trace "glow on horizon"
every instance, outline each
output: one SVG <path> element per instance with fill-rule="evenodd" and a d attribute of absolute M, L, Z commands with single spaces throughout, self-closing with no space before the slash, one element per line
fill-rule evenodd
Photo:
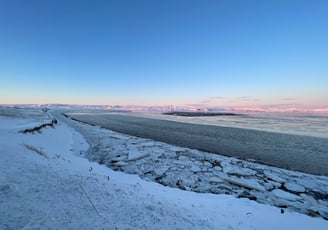
<path fill-rule="evenodd" d="M 137 105 L 146 106 L 161 105 L 215 107 L 246 110 L 287 111 L 309 111 L 318 112 L 327 111 L 328 105 L 328 43 L 328 2 L 319 0 L 311 1 L 188 1 L 188 5 L 183 1 L 123 1 L 107 1 L 95 3 L 76 1 L 14 1 L 0 1 L 0 28 L 2 32 L 0 39 L 0 104 L 47 104 L 52 103 L 102 105 Z"/>

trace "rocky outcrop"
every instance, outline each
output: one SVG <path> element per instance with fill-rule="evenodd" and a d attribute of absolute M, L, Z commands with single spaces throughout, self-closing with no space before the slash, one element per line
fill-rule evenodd
<path fill-rule="evenodd" d="M 50 127 L 54 127 L 58 122 L 54 117 L 51 121 L 52 122 L 42 124 L 42 125 L 37 126 L 33 128 L 26 129 L 19 132 L 26 134 L 29 133 L 40 132 L 41 130 L 42 129 L 48 126 Z"/>

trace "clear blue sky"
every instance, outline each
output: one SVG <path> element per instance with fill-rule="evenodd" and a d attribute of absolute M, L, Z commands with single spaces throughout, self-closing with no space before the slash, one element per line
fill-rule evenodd
<path fill-rule="evenodd" d="M 0 0 L 0 103 L 69 103 L 92 104 L 139 104 L 143 105 L 180 104 L 198 104 L 222 106 L 281 106 L 328 107 L 328 1 L 277 0 L 203 1 L 161 1 L 157 0 L 141 1 L 134 0 L 112 1 L 57 0 L 33 1 Z"/>

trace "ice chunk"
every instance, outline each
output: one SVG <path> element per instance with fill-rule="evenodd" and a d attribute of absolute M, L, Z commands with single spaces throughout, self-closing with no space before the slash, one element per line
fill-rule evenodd
<path fill-rule="evenodd" d="M 130 151 L 128 155 L 128 159 L 129 161 L 136 160 L 143 158 L 149 155 L 149 153 L 148 152 L 140 151 Z"/>
<path fill-rule="evenodd" d="M 264 187 L 260 185 L 256 179 L 248 179 L 232 177 L 227 177 L 223 179 L 231 184 L 240 185 L 238 186 L 244 187 L 250 189 L 262 191 L 266 191 Z"/>
<path fill-rule="evenodd" d="M 223 179 L 215 176 L 213 176 L 208 179 L 210 183 L 211 182 L 218 183 L 222 183 L 223 181 Z"/>
<path fill-rule="evenodd" d="M 286 182 L 286 179 L 283 178 L 276 174 L 266 171 L 264 171 L 265 176 L 270 179 L 277 182 L 282 183 Z M 282 175 L 282 174 L 283 173 L 279 174 Z"/>
<path fill-rule="evenodd" d="M 288 182 L 284 184 L 284 187 L 288 190 L 294 192 L 305 192 L 305 188 L 304 187 L 294 183 Z"/>
<path fill-rule="evenodd" d="M 276 197 L 287 200 L 291 201 L 295 201 L 303 199 L 301 197 L 291 193 L 283 191 L 284 190 L 278 189 L 273 190 L 272 192 Z"/>
<path fill-rule="evenodd" d="M 169 166 L 161 166 L 163 167 L 156 168 L 153 172 L 155 176 L 160 177 L 158 176 L 163 176 L 164 173 L 168 170 L 169 170 Z"/>
<path fill-rule="evenodd" d="M 124 166 L 128 165 L 128 163 L 123 161 L 119 161 L 114 164 L 117 166 Z"/>
<path fill-rule="evenodd" d="M 244 168 L 235 166 L 229 166 L 225 165 L 223 168 L 223 171 L 228 174 L 237 174 L 243 176 L 251 176 L 256 174 L 256 171 L 248 168 Z"/>
<path fill-rule="evenodd" d="M 193 165 L 190 170 L 193 172 L 200 172 L 201 170 L 201 168 L 195 165 Z"/>

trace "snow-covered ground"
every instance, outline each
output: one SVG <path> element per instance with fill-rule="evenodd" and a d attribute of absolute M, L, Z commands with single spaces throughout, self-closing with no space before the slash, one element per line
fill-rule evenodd
<path fill-rule="evenodd" d="M 72 115 L 72 119 L 76 118 L 75 114 L 65 113 L 66 118 L 57 112 L 57 117 L 83 134 L 86 139 L 91 145 L 89 150 L 84 155 L 87 159 L 106 165 L 112 169 L 131 174 L 137 174 L 145 180 L 157 182 L 163 185 L 201 193 L 230 194 L 240 198 L 248 198 L 261 203 L 272 205 L 284 209 L 288 209 L 312 216 L 319 216 L 328 219 L 328 177 L 315 175 L 274 167 L 234 158 L 192 149 L 179 147 L 161 142 L 124 134 L 92 125 L 84 124 L 67 118 Z M 309 152 L 305 159 L 300 156 L 299 162 L 307 164 L 311 154 L 317 158 L 318 170 L 327 162 L 315 153 L 316 147 L 323 149 L 322 146 L 310 145 L 314 150 Z M 127 127 L 138 129 L 139 133 L 146 132 L 151 133 L 145 126 L 132 126 L 127 118 L 127 126 L 123 121 L 120 125 L 123 131 Z M 171 131 L 161 135 L 174 135 L 174 125 Z M 112 120 L 106 120 L 97 124 L 105 125 Z M 88 121 L 95 121 L 98 117 L 90 116 Z M 294 164 L 292 157 L 285 165 Z M 305 151 L 307 147 L 303 146 L 298 150 Z M 271 137 L 270 142 L 275 142 L 275 137 Z M 263 146 L 258 145 L 258 149 L 263 150 Z M 294 149 L 287 150 L 286 155 Z M 190 132 L 186 129 L 184 135 Z M 303 142 L 296 142 L 295 146 Z M 294 153 L 298 154 L 297 149 Z"/>
<path fill-rule="evenodd" d="M 283 214 L 279 208 L 261 204 L 247 199 L 238 199 L 230 195 L 201 194 L 163 186 L 157 183 L 144 181 L 137 176 L 114 171 L 107 167 L 78 156 L 82 152 L 86 152 L 89 147 L 82 135 L 60 121 L 54 128 L 48 127 L 43 128 L 40 133 L 30 133 L 24 134 L 19 131 L 42 124 L 49 118 L 47 113 L 30 110 L 0 109 L 0 229 L 172 229 L 328 229 L 328 221 L 321 218 L 315 218 L 287 210 Z"/>

